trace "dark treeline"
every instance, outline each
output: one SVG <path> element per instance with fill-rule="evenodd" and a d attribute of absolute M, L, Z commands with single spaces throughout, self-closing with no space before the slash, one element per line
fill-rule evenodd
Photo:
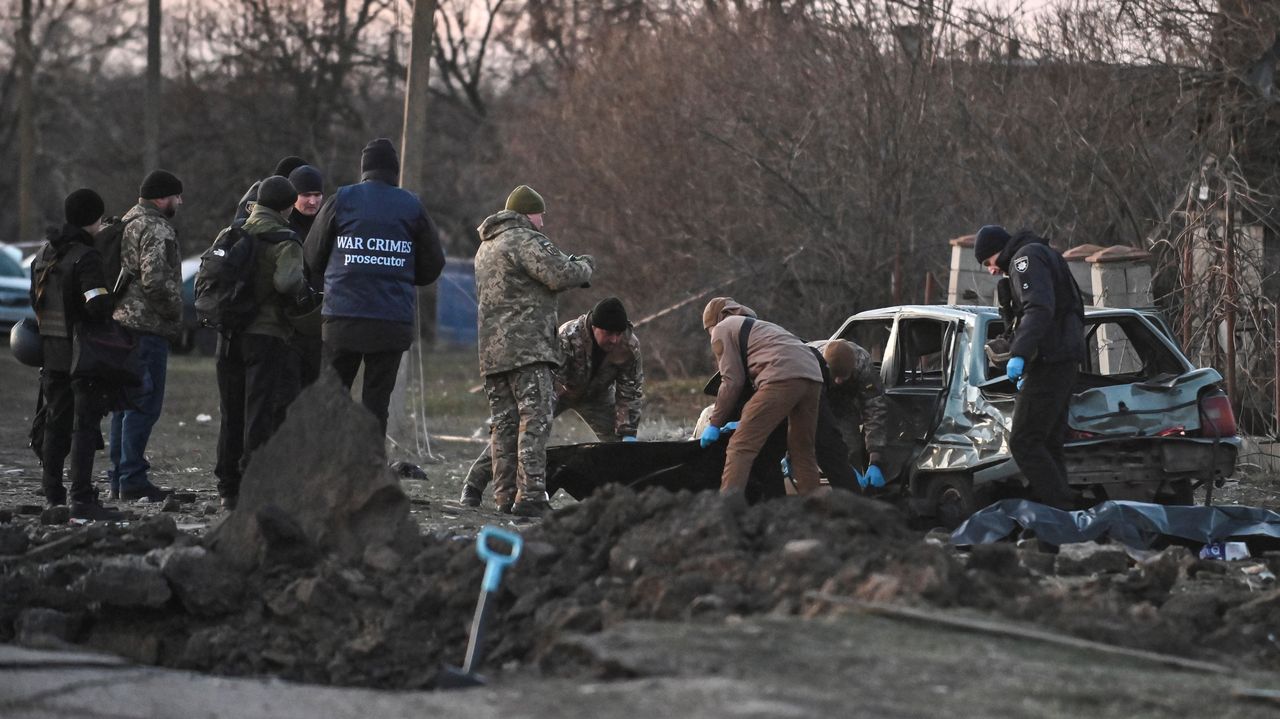
<path fill-rule="evenodd" d="M 894 301 L 921 301 L 927 271 L 945 285 L 949 239 L 987 222 L 1034 226 L 1064 247 L 1088 242 L 1148 247 L 1208 153 L 1237 155 L 1258 189 L 1274 191 L 1276 170 L 1273 44 L 1280 3 L 1195 0 L 1077 0 L 1030 17 L 1004 18 L 941 0 L 905 3 L 881 0 L 601 0 L 442 0 L 439 10 L 426 203 L 445 231 L 451 257 L 474 253 L 474 228 L 519 182 L 534 185 L 549 199 L 548 234 L 570 252 L 591 252 L 601 261 L 592 291 L 566 294 L 561 313 L 580 311 L 608 292 L 622 296 L 637 319 L 704 292 L 730 294 L 807 337 L 825 336 L 848 313 Z M 187 254 L 202 250 L 228 218 L 241 191 L 285 154 L 299 154 L 323 168 L 331 187 L 357 179 L 360 146 L 376 135 L 400 140 L 408 0 L 194 0 L 166 10 L 161 164 L 183 177 L 187 190 L 179 224 Z M 37 204 L 46 221 L 58 219 L 60 197 L 80 184 L 98 187 L 115 213 L 129 207 L 142 174 L 142 3 L 137 0 L 42 0 L 37 15 Z M 642 328 L 652 369 L 680 373 L 706 369 L 698 299 Z M 10 199 L 0 219 L 0 237 L 16 239 L 15 70 L 11 62 L 0 80 L 0 163 L 0 195 Z M 6 16 L 4 53 L 11 59 L 16 16 Z"/>

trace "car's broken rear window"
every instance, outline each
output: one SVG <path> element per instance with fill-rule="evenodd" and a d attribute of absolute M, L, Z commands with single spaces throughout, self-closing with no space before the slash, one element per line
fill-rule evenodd
<path fill-rule="evenodd" d="M 1120 317 L 1085 322 L 1086 358 L 1081 364 L 1079 383 L 1086 386 L 1099 386 L 1149 380 L 1162 376 L 1180 375 L 1187 370 L 1174 352 L 1152 332 L 1149 327 L 1136 318 Z"/>

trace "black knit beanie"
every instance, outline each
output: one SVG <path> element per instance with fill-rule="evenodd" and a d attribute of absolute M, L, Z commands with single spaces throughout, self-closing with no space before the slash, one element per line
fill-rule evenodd
<path fill-rule="evenodd" d="M 82 188 L 73 192 L 64 199 L 64 211 L 66 222 L 71 225 L 78 227 L 88 227 L 101 219 L 105 211 L 104 201 L 94 190 L 87 188 Z"/>
<path fill-rule="evenodd" d="M 157 169 L 148 174 L 143 181 L 139 189 L 139 197 L 143 199 L 159 199 L 183 194 L 183 184 L 174 174 L 162 169 Z"/>
<path fill-rule="evenodd" d="M 297 198 L 296 190 L 287 178 L 277 175 L 265 179 L 261 183 L 258 190 L 257 203 L 275 211 L 282 211 L 294 204 Z"/>
<path fill-rule="evenodd" d="M 1010 238 L 1009 233 L 1000 225 L 985 225 L 979 229 L 975 236 L 974 253 L 978 262 L 982 263 L 988 258 L 999 253 L 1004 249 Z"/>
<path fill-rule="evenodd" d="M 590 312 L 590 322 L 592 326 L 610 332 L 621 332 L 626 330 L 629 324 L 625 308 L 620 300 L 614 296 L 599 301 Z"/>
<path fill-rule="evenodd" d="M 397 152 L 389 139 L 379 138 L 369 142 L 362 151 L 361 172 L 382 171 L 398 172 L 400 168 Z"/>
<path fill-rule="evenodd" d="M 288 177 L 296 168 L 309 164 L 303 158 L 296 156 L 286 156 L 278 161 L 271 175 L 278 175 L 284 177 Z"/>
<path fill-rule="evenodd" d="M 296 191 L 300 194 L 323 192 L 323 177 L 318 169 L 310 165 L 302 165 L 291 171 L 287 176 Z"/>

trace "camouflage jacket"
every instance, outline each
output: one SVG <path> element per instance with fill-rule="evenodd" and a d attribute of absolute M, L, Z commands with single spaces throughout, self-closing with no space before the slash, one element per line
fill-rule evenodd
<path fill-rule="evenodd" d="M 557 334 L 557 295 L 560 291 L 584 285 L 590 280 L 594 264 L 592 257 L 567 255 L 558 249 L 542 234 L 536 231 L 526 215 L 504 210 L 489 217 L 478 227 L 481 243 L 474 259 L 478 301 L 478 346 L 480 370 L 485 375 L 500 373 L 535 363 L 561 364 L 561 356 Z"/>
<path fill-rule="evenodd" d="M 632 330 L 628 330 L 623 341 L 611 352 L 604 356 L 593 374 L 592 369 L 592 354 L 596 346 L 589 321 L 589 313 L 561 325 L 558 333 L 564 360 L 554 375 L 558 403 L 572 407 L 587 404 L 615 407 L 614 432 L 620 436 L 635 436 L 641 419 L 643 391 L 643 372 L 639 340 Z"/>
<path fill-rule="evenodd" d="M 163 336 L 175 342 L 181 336 L 183 305 L 181 287 L 182 283 L 179 251 L 176 232 L 169 220 L 153 206 L 140 204 L 129 210 L 120 221 L 128 222 L 121 240 L 120 258 L 122 271 L 129 272 L 128 284 L 117 300 L 114 318 L 126 327 L 134 330 Z"/>
<path fill-rule="evenodd" d="M 840 385 L 829 384 L 827 388 L 828 401 L 835 416 L 841 432 L 846 436 L 861 431 L 865 437 L 866 447 L 872 462 L 876 461 L 887 443 L 888 404 L 884 394 L 883 382 L 869 352 L 855 343 L 851 343 L 854 348 L 856 357 L 854 370 L 849 379 Z M 808 343 L 820 351 L 828 344 L 826 340 Z"/>

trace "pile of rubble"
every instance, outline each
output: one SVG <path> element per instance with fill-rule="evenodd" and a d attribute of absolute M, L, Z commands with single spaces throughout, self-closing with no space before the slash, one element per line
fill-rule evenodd
<path fill-rule="evenodd" d="M 841 609 L 810 598 L 810 592 L 927 607 L 966 607 L 1056 628 L 1082 637 L 1187 656 L 1280 669 L 1280 591 L 1274 587 L 1280 555 L 1242 563 L 1200 560 L 1182 546 L 1148 553 L 1092 543 L 1051 548 L 1036 541 L 979 545 L 966 553 L 910 529 L 904 515 L 888 505 L 841 492 L 818 498 L 790 498 L 754 505 L 708 493 L 632 492 L 614 487 L 556 512 L 524 533 L 524 551 L 494 599 L 486 672 L 611 676 L 619 671 L 574 651 L 571 635 L 596 632 L 633 618 L 705 623 L 760 614 L 817 615 Z M 49 528 L 12 513 L 0 513 L 0 640 L 39 646 L 79 645 L 116 652 L 143 662 L 235 675 L 271 675 L 310 682 L 401 688 L 432 687 L 442 664 L 460 664 L 483 570 L 471 537 L 420 537 L 408 516 L 408 502 L 380 457 L 378 428 L 372 417 L 319 395 L 303 395 L 316 405 L 289 420 L 249 469 L 237 511 L 206 538 L 196 540 L 162 514 L 131 525 Z M 326 442 L 325 463 L 298 463 L 296 448 Z M 323 434 L 326 417 L 341 423 L 343 439 Z"/>
<path fill-rule="evenodd" d="M 804 599 L 810 590 L 873 601 L 976 608 L 1057 628 L 1079 636 L 1138 648 L 1280 668 L 1280 649 L 1272 632 L 1280 623 L 1280 597 L 1270 573 L 1280 570 L 1280 557 L 1245 563 L 1200 560 L 1182 547 L 1138 554 L 1113 545 L 1067 545 L 1055 553 L 1035 542 L 982 545 L 965 554 L 911 532 L 902 516 L 887 506 L 842 493 L 823 499 L 788 499 L 750 507 L 710 495 L 653 491 L 640 495 L 611 490 L 557 513 L 527 533 L 524 555 L 508 574 L 492 615 L 490 669 L 608 676 L 610 671 L 564 650 L 559 641 L 567 633 L 590 633 L 630 618 L 712 623 L 733 615 L 821 613 L 834 609 Z M 482 569 L 471 541 L 426 537 L 411 554 L 385 546 L 356 558 L 321 552 L 300 535 L 246 574 L 218 552 L 177 531 L 170 519 L 159 516 L 128 528 L 94 526 L 48 532 L 37 525 L 1 524 L 0 639 L 40 646 L 80 643 L 148 662 L 235 675 L 274 675 L 312 682 L 390 687 L 430 687 L 442 663 L 460 663 Z"/>

